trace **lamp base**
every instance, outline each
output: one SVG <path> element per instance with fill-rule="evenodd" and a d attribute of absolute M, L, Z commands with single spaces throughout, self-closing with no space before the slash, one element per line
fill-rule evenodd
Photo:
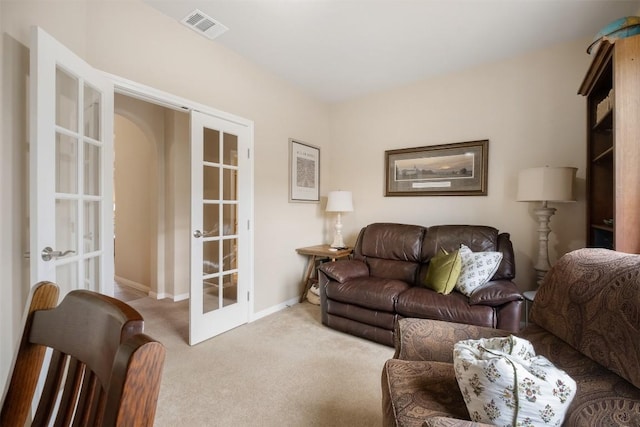
<path fill-rule="evenodd" d="M 336 249 L 345 249 L 346 247 L 346 246 L 342 240 L 343 239 L 337 240 L 334 239 L 333 243 L 330 246 L 331 248 Z"/>
<path fill-rule="evenodd" d="M 341 214 L 339 211 L 337 214 L 337 219 L 335 225 L 335 231 L 333 243 L 331 245 L 332 248 L 339 249 L 345 248 L 345 246 L 342 235 L 341 230 L 342 232 Z"/>
<path fill-rule="evenodd" d="M 551 230 L 549 226 L 550 218 L 555 212 L 557 209 L 548 207 L 546 201 L 542 203 L 542 207 L 534 209 L 534 212 L 537 217 L 539 222 L 538 233 L 539 245 L 537 259 L 534 269 L 536 270 L 536 282 L 539 287 L 544 277 L 551 267 L 550 264 L 548 254 L 548 237 Z"/>

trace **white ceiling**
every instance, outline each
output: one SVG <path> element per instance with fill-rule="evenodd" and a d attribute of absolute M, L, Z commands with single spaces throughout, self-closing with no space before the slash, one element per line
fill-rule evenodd
<path fill-rule="evenodd" d="M 547 46 L 584 37 L 591 38 L 606 24 L 618 18 L 640 13 L 640 0 L 325 0 L 143 0 L 148 4 L 178 21 L 196 8 L 228 27 L 228 31 L 212 42 L 221 44 L 278 75 L 323 101 L 336 102 L 479 64 L 497 60 Z"/>

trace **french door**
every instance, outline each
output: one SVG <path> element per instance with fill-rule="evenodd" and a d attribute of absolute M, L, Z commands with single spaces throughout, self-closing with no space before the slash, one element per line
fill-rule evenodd
<path fill-rule="evenodd" d="M 61 286 L 61 298 L 73 289 L 88 289 L 113 296 L 114 261 L 113 256 L 113 117 L 114 81 L 122 88 L 173 103 L 177 97 L 105 74 L 93 68 L 41 29 L 33 28 L 31 41 L 30 156 L 30 237 L 31 283 L 47 279 Z M 190 302 L 190 343 L 194 344 L 247 322 L 249 318 L 252 259 L 250 222 L 252 212 L 252 167 L 249 155 L 253 129 L 250 121 L 224 114 L 209 115 L 191 109 L 191 172 L 191 201 Z M 189 106 L 189 101 L 179 99 L 176 103 Z"/>
<path fill-rule="evenodd" d="M 30 245 L 31 284 L 46 279 L 60 285 L 61 297 L 75 289 L 89 289 L 113 295 L 113 218 L 112 195 L 113 155 L 113 84 L 80 58 L 40 28 L 34 27 L 31 34 L 30 83 Z"/>
<path fill-rule="evenodd" d="M 249 317 L 249 243 L 251 183 L 249 161 L 249 127 L 193 110 L 191 117 L 191 188 L 192 192 L 191 223 L 190 344 L 192 345 L 247 322 Z"/>

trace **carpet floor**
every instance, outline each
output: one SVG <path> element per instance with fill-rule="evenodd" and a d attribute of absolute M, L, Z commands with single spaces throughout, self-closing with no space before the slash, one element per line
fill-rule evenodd
<path fill-rule="evenodd" d="M 242 326 L 192 347 L 188 345 L 188 302 L 155 301 L 148 297 L 128 302 L 145 317 L 145 333 L 164 343 L 167 352 L 155 424 L 160 426 L 378 426 L 382 424 L 380 376 L 384 362 L 393 356 L 393 349 L 329 329 L 320 324 L 320 307 L 307 303 L 298 304 L 256 321 Z"/>

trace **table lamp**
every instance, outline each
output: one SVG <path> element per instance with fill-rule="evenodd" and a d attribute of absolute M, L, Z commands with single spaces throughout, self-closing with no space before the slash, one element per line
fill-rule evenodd
<path fill-rule="evenodd" d="M 353 212 L 352 192 L 348 191 L 331 191 L 328 195 L 328 199 L 326 208 L 326 212 L 337 212 L 337 218 L 335 224 L 335 229 L 334 240 L 330 247 L 338 249 L 346 247 L 343 240 L 342 233 L 341 213 L 346 212 Z"/>
<path fill-rule="evenodd" d="M 555 213 L 556 209 L 547 205 L 548 202 L 567 202 L 574 201 L 573 189 L 577 168 L 571 167 L 550 167 L 546 166 L 526 169 L 519 172 L 517 200 L 541 202 L 541 207 L 534 209 L 539 222 L 538 232 L 539 244 L 537 260 L 534 266 L 537 278 L 536 282 L 539 286 L 550 266 L 548 254 L 548 236 L 551 231 L 549 224 L 551 216 Z"/>

